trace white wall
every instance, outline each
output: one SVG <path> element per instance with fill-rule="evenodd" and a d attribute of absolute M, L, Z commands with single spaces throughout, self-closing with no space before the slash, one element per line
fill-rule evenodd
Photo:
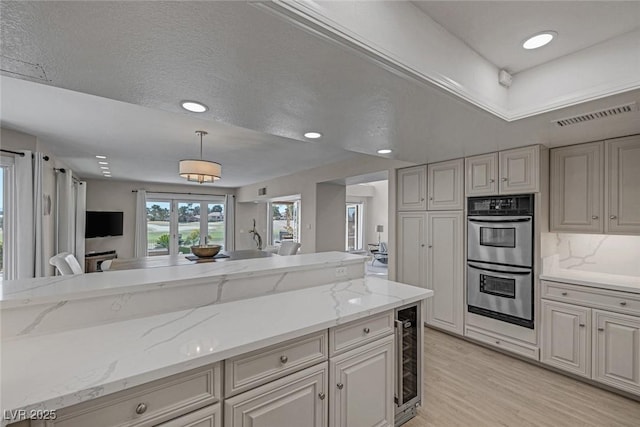
<path fill-rule="evenodd" d="M 255 201 L 264 202 L 274 198 L 299 194 L 301 199 L 301 252 L 306 253 L 316 252 L 316 231 L 317 227 L 316 218 L 316 184 L 326 182 L 344 180 L 349 177 L 363 175 L 381 171 L 388 171 L 390 179 L 389 203 L 395 205 L 395 169 L 414 165 L 411 163 L 374 156 L 360 154 L 354 158 L 313 169 L 238 188 L 237 191 L 238 211 L 249 209 L 250 213 L 242 212 L 237 213 L 239 217 L 246 218 L 255 213 L 255 207 L 251 207 L 246 203 Z M 394 235 L 394 229 L 389 229 L 389 242 L 395 244 Z M 258 196 L 258 188 L 267 187 L 267 194 L 263 196 Z M 239 223 L 236 220 L 236 228 L 237 236 L 241 235 Z M 392 259 L 390 259 L 390 275 L 392 268 Z M 236 240 L 245 240 L 241 236 Z M 394 221 L 389 226 L 393 228 Z"/>
<path fill-rule="evenodd" d="M 316 187 L 316 252 L 333 251 L 345 251 L 346 214 L 346 189 L 344 185 L 328 183 L 318 183 Z"/>
<path fill-rule="evenodd" d="M 134 252 L 135 210 L 136 194 L 131 190 L 144 189 L 150 192 L 164 192 L 210 194 L 215 195 L 234 194 L 236 190 L 227 188 L 218 188 L 210 186 L 177 185 L 169 184 L 153 184 L 128 181 L 106 180 L 87 180 L 87 211 L 123 211 L 123 236 L 106 237 L 86 239 L 86 252 L 95 251 L 116 250 L 119 258 L 132 258 Z"/>
<path fill-rule="evenodd" d="M 236 216 L 235 225 L 236 231 L 235 240 L 236 250 L 251 249 L 256 249 L 256 243 L 253 239 L 253 235 L 248 232 L 253 228 L 253 220 L 256 219 L 256 228 L 263 241 L 263 248 L 268 245 L 267 236 L 267 202 L 256 203 L 252 202 L 245 203 L 236 203 Z"/>

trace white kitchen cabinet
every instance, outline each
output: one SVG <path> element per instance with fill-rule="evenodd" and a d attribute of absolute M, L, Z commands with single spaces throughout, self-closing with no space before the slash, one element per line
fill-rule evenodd
<path fill-rule="evenodd" d="M 463 181 L 464 159 L 457 159 L 450 161 L 442 162 L 428 165 L 427 181 L 428 193 L 428 210 L 462 210 L 464 206 L 464 192 Z"/>
<path fill-rule="evenodd" d="M 161 424 L 155 427 L 222 427 L 222 416 L 221 405 L 218 403 L 193 412 Z"/>
<path fill-rule="evenodd" d="M 541 361 L 545 363 L 587 378 L 591 378 L 591 309 L 573 305 L 542 300 L 542 328 Z"/>
<path fill-rule="evenodd" d="M 498 152 L 465 158 L 465 164 L 466 176 L 465 180 L 466 188 L 466 196 L 498 195 Z"/>
<path fill-rule="evenodd" d="M 601 233 L 604 229 L 604 146 L 603 141 L 552 149 L 550 155 L 550 174 L 551 192 L 550 230 L 557 232 L 574 232 Z"/>
<path fill-rule="evenodd" d="M 302 427 L 326 427 L 328 415 L 328 401 L 327 392 L 328 378 L 327 363 L 325 362 L 253 389 L 225 400 L 224 427 L 279 427 L 291 425 Z"/>
<path fill-rule="evenodd" d="M 606 164 L 607 184 L 607 191 L 605 233 L 640 234 L 640 135 L 605 141 L 607 160 Z"/>
<path fill-rule="evenodd" d="M 593 321 L 594 325 L 593 334 L 593 356 L 594 360 L 593 373 L 593 379 L 617 388 L 640 395 L 640 318 L 621 314 L 597 310 L 593 310 Z"/>
<path fill-rule="evenodd" d="M 463 280 L 463 212 L 427 212 L 427 232 L 428 238 L 426 287 L 434 291 L 434 296 L 427 301 L 426 310 L 426 320 L 427 324 L 462 335 L 463 331 L 464 303 Z"/>
<path fill-rule="evenodd" d="M 390 335 L 360 348 L 343 354 L 330 360 L 330 369 L 331 375 L 330 384 L 331 410 L 329 427 L 353 427 L 394 426 L 394 420 L 394 336 Z"/>
<path fill-rule="evenodd" d="M 399 169 L 397 172 L 397 211 L 425 211 L 427 208 L 427 165 L 423 165 L 414 167 Z"/>
<path fill-rule="evenodd" d="M 398 213 L 397 218 L 397 269 L 396 280 L 399 282 L 422 287 L 426 287 L 426 265 L 425 261 L 426 257 L 426 242 L 427 212 L 414 212 L 412 213 Z"/>
<path fill-rule="evenodd" d="M 528 147 L 518 148 L 499 152 L 499 194 L 505 194 L 533 193 L 539 191 L 540 159 L 540 146 L 530 146 Z"/>

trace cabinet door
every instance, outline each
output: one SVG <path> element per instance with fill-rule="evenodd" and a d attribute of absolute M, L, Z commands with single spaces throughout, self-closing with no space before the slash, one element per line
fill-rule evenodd
<path fill-rule="evenodd" d="M 315 366 L 272 382 L 225 400 L 225 408 L 224 423 L 225 427 L 279 427 L 291 425 L 293 419 L 296 426 L 305 427 L 326 427 L 328 414 L 327 383 L 328 385 L 327 362 Z"/>
<path fill-rule="evenodd" d="M 602 142 L 583 144 L 551 150 L 550 192 L 551 196 L 550 211 L 551 215 L 550 222 L 551 231 L 596 233 L 603 232 L 604 217 L 603 219 L 604 203 L 603 191 L 604 187 L 604 146 Z"/>
<path fill-rule="evenodd" d="M 426 213 L 417 213 L 399 213 L 397 217 L 397 267 L 396 280 L 399 282 L 422 287 L 426 287 L 425 268 L 425 258 L 426 250 L 425 246 L 426 238 Z"/>
<path fill-rule="evenodd" d="M 349 352 L 330 360 L 331 381 L 330 382 L 331 410 L 329 426 L 334 427 L 378 427 L 394 425 L 394 403 L 393 399 L 395 386 L 394 379 L 394 337 L 391 335 L 355 350 Z"/>
<path fill-rule="evenodd" d="M 428 210 L 463 210 L 463 169 L 464 159 L 455 160 L 428 165 L 427 183 L 428 189 Z"/>
<path fill-rule="evenodd" d="M 183 416 L 159 425 L 155 427 L 222 427 L 222 416 L 221 405 L 218 403 L 193 412 Z"/>
<path fill-rule="evenodd" d="M 427 208 L 426 196 L 427 198 L 427 166 L 423 165 L 409 168 L 401 169 L 397 170 L 397 211 L 425 211 Z"/>
<path fill-rule="evenodd" d="M 532 193 L 539 191 L 539 146 L 532 146 L 516 149 L 503 151 L 499 152 L 499 170 L 500 175 L 499 190 L 500 194 Z"/>
<path fill-rule="evenodd" d="M 488 154 L 465 158 L 466 180 L 465 178 L 467 196 L 498 195 L 498 152 Z"/>
<path fill-rule="evenodd" d="M 427 231 L 428 239 L 427 262 L 427 288 L 434 291 L 434 297 L 427 299 L 426 310 L 426 323 L 462 335 L 463 331 L 464 300 L 463 293 L 463 212 L 428 212 L 427 217 Z"/>
<path fill-rule="evenodd" d="M 608 170 L 607 177 L 607 201 L 606 205 L 608 209 L 605 232 L 609 233 L 632 234 L 640 234 L 640 136 L 635 136 L 606 141 Z"/>
<path fill-rule="evenodd" d="M 593 310 L 594 322 L 593 339 L 594 345 L 593 350 L 594 354 L 593 379 L 635 394 L 640 394 L 640 318 L 603 311 Z"/>
<path fill-rule="evenodd" d="M 548 364 L 590 379 L 591 375 L 591 309 L 578 306 L 542 300 L 542 330 L 541 361 Z"/>

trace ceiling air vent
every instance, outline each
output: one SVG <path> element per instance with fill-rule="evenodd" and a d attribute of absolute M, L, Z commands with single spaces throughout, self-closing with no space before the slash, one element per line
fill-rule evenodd
<path fill-rule="evenodd" d="M 559 126 L 562 127 L 608 117 L 630 112 L 637 111 L 637 104 L 634 102 L 628 104 L 604 109 L 580 115 L 561 119 L 553 121 Z"/>

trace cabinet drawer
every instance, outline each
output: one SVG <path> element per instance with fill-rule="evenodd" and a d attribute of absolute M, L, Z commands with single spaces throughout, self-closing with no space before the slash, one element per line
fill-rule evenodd
<path fill-rule="evenodd" d="M 465 330 L 465 336 L 483 343 L 499 348 L 503 349 L 522 356 L 536 360 L 539 360 L 539 348 L 524 343 L 520 343 L 497 334 L 486 331 L 480 330 L 467 326 Z"/>
<path fill-rule="evenodd" d="M 546 298 L 564 302 L 568 302 L 591 307 L 605 309 L 617 312 L 640 316 L 640 295 L 610 290 L 582 286 L 542 280 L 542 298 Z"/>
<path fill-rule="evenodd" d="M 394 312 L 391 311 L 372 316 L 329 329 L 330 354 L 332 356 L 344 352 L 394 332 Z"/>
<path fill-rule="evenodd" d="M 201 368 L 162 379 L 121 392 L 116 393 L 57 411 L 57 419 L 46 423 L 46 427 L 121 427 L 133 425 L 140 427 L 152 426 L 214 403 L 220 399 L 221 391 L 221 363 L 216 363 L 205 368 Z"/>
<path fill-rule="evenodd" d="M 231 396 L 318 363 L 327 359 L 327 331 L 317 333 L 232 358 L 225 361 L 225 397 Z"/>
<path fill-rule="evenodd" d="M 209 406 L 161 424 L 155 427 L 222 427 L 222 411 L 221 404 L 217 402 L 217 404 Z"/>

